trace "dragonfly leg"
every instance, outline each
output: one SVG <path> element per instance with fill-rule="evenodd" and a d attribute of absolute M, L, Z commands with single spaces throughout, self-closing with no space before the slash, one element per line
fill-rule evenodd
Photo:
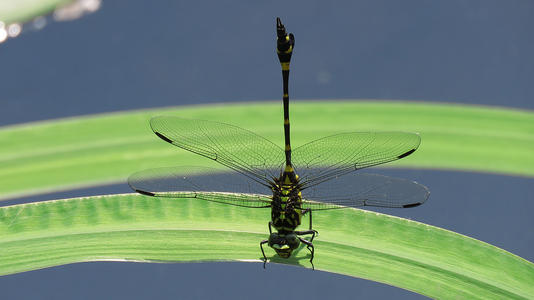
<path fill-rule="evenodd" d="M 314 230 L 312 227 L 312 210 L 310 209 L 302 209 L 303 215 L 309 213 L 309 231 L 313 231 L 314 233 L 310 241 L 313 241 L 313 237 L 314 239 L 315 235 L 318 235 L 318 231 Z M 309 234 L 307 233 L 302 233 L 305 234 Z M 312 232 L 308 233 L 311 234 L 311 233 Z"/>
<path fill-rule="evenodd" d="M 310 240 L 308 241 L 311 242 L 312 242 L 315 237 L 318 233 L 317 231 L 312 229 L 313 230 L 301 231 L 295 231 L 295 234 L 300 235 L 304 235 L 311 234 L 312 236 Z"/>
<path fill-rule="evenodd" d="M 267 258 L 264 251 L 263 246 L 264 244 L 268 243 L 268 240 L 264 240 L 260 242 L 260 248 L 264 257 L 264 262 L 263 266 L 265 270 L 267 259 Z"/>
<path fill-rule="evenodd" d="M 309 214 L 309 229 L 312 230 L 312 210 L 310 209 L 303 209 L 302 212 L 303 215 L 307 214 L 308 212 Z"/>
<path fill-rule="evenodd" d="M 272 234 L 272 230 L 273 222 L 271 221 L 269 221 L 268 226 L 270 234 Z"/>
<path fill-rule="evenodd" d="M 314 269 L 313 259 L 314 257 L 314 247 L 312 242 L 307 240 L 300 237 L 299 236 L 299 240 L 306 245 L 307 245 L 307 249 L 310 250 L 311 254 L 310 262 L 312 266 L 313 271 Z"/>

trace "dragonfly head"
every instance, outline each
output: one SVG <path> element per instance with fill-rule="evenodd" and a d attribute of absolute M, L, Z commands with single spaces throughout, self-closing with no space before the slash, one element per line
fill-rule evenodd
<path fill-rule="evenodd" d="M 300 241 L 295 233 L 283 234 L 275 233 L 271 233 L 268 241 L 268 245 L 275 250 L 280 257 L 285 258 L 290 258 L 292 251 L 299 247 Z"/>

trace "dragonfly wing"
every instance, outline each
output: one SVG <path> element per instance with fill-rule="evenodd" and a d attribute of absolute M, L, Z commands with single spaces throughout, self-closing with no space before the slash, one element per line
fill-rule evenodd
<path fill-rule="evenodd" d="M 419 135 L 413 133 L 395 132 L 355 132 L 353 133 L 346 133 L 329 136 L 311 142 L 294 149 L 292 153 L 292 162 L 302 184 L 302 189 L 312 186 L 352 171 L 394 161 L 409 155 L 417 149 L 420 143 L 420 139 Z"/>
<path fill-rule="evenodd" d="M 404 208 L 417 206 L 425 202 L 429 196 L 429 190 L 424 186 L 416 182 L 405 179 L 397 178 L 374 174 L 357 173 L 353 173 L 344 176 L 335 178 L 319 186 L 310 188 L 302 192 L 305 199 L 302 206 L 313 210 L 328 209 L 344 207 L 357 207 L 368 206 L 398 208 Z"/>
<path fill-rule="evenodd" d="M 261 193 L 269 191 L 264 186 L 241 175 L 236 181 L 235 176 L 229 176 L 215 169 L 200 167 L 167 167 L 144 170 L 133 174 L 128 178 L 128 183 L 132 189 L 139 193 L 151 196 L 179 198 L 195 198 L 215 202 L 247 207 L 270 207 L 271 197 Z"/>
<path fill-rule="evenodd" d="M 281 148 L 268 140 L 250 131 L 228 124 L 210 121 L 178 118 L 179 117 L 160 116 L 151 119 L 150 124 L 154 133 L 167 142 L 191 152 L 198 154 L 218 162 L 261 183 L 267 183 L 274 177 L 278 177 L 284 161 L 284 153 Z"/>

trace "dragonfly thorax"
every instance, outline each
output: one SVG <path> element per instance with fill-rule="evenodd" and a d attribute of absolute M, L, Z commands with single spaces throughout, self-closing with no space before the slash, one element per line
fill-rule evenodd
<path fill-rule="evenodd" d="M 301 209 L 302 200 L 298 178 L 294 172 L 283 172 L 279 178 L 275 179 L 275 183 L 272 188 L 273 194 L 273 200 L 271 204 L 272 211 L 271 212 L 272 224 L 280 234 L 288 234 L 292 232 L 301 224 L 302 208 Z"/>

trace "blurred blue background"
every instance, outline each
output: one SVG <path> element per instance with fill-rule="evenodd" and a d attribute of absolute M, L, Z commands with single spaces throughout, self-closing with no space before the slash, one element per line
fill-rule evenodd
<path fill-rule="evenodd" d="M 326 2 L 322 1 L 233 1 L 122 1 L 104 1 L 96 13 L 71 22 L 53 22 L 38 32 L 29 32 L 0 45 L 0 125 L 103 112 L 154 107 L 244 101 L 274 100 L 281 98 L 281 74 L 275 51 L 275 17 L 279 15 L 289 31 L 296 35 L 296 45 L 291 67 L 290 92 L 292 99 L 400 99 L 494 105 L 530 110 L 534 108 L 534 34 L 534 2 L 521 0 L 499 1 L 471 1 L 379 0 Z M 106 262 L 76 264 L 0 277 L 0 289 L 5 299 L 95 299 L 170 298 L 193 299 L 269 299 L 282 297 L 307 299 L 390 298 L 402 299 L 425 298 L 408 291 L 369 281 L 316 271 L 272 264 L 265 270 L 257 263 L 150 264 Z M 534 196 L 534 179 L 475 173 L 407 170 L 378 170 L 384 174 L 409 178 L 428 185 L 432 195 L 425 205 L 414 209 L 381 211 L 453 230 L 498 246 L 530 260 L 534 261 Z M 106 193 L 129 192 L 127 184 L 33 197 L 16 201 L 32 201 Z"/>

